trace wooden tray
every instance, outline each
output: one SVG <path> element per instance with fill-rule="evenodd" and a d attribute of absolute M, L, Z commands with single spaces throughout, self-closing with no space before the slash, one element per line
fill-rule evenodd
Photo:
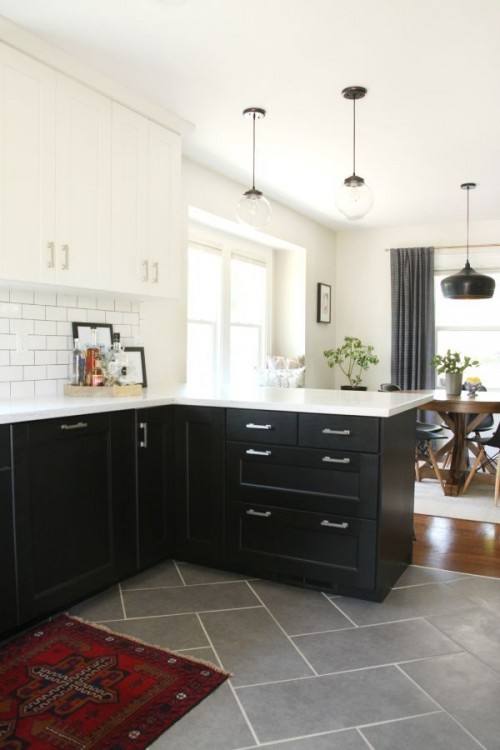
<path fill-rule="evenodd" d="M 64 386 L 64 395 L 72 397 L 121 397 L 140 396 L 144 387 L 140 384 L 104 386 L 85 386 L 66 384 Z"/>

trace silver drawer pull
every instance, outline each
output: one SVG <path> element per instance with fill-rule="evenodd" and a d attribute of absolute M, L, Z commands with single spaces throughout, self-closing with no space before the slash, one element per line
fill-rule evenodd
<path fill-rule="evenodd" d="M 271 424 L 266 424 L 262 425 L 253 423 L 249 423 L 245 425 L 247 429 L 269 430 L 273 429 Z"/>
<path fill-rule="evenodd" d="M 147 448 L 148 446 L 148 424 L 145 422 L 140 422 L 139 424 L 139 428 L 143 431 L 142 438 L 139 443 L 139 447 L 142 448 Z"/>
<path fill-rule="evenodd" d="M 350 526 L 347 522 L 337 523 L 331 522 L 327 520 L 324 520 L 319 524 L 323 527 L 325 527 L 342 529 L 346 529 Z"/>
<path fill-rule="evenodd" d="M 327 428 L 323 428 L 322 433 L 326 435 L 331 435 L 350 436 L 352 432 L 348 429 L 340 430 L 336 430 L 332 429 L 325 427 Z"/>
<path fill-rule="evenodd" d="M 88 427 L 88 423 L 84 422 L 76 422 L 78 423 L 68 424 L 61 424 L 60 427 L 61 430 L 69 430 L 84 429 Z"/>
<path fill-rule="evenodd" d="M 322 462 L 329 463 L 343 464 L 346 465 L 350 463 L 351 459 L 346 457 L 344 458 L 334 458 L 329 456 L 325 456 L 322 458 Z"/>
<path fill-rule="evenodd" d="M 246 510 L 246 514 L 250 516 L 255 516 L 259 517 L 268 518 L 272 515 L 271 511 L 260 512 L 252 509 Z"/>
<path fill-rule="evenodd" d="M 271 450 L 267 450 L 261 451 L 253 449 L 248 449 L 245 451 L 247 455 L 264 456 L 268 456 L 272 455 L 272 451 Z"/>

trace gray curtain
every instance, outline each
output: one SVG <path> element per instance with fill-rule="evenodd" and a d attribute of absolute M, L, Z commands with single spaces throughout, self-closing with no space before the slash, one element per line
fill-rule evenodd
<path fill-rule="evenodd" d="M 430 247 L 418 247 L 414 248 L 390 249 L 391 275 L 392 348 L 391 365 L 391 382 L 398 385 L 403 389 L 418 389 L 433 388 L 435 383 L 435 372 L 431 365 L 431 359 L 435 352 L 434 276 L 434 249 Z"/>

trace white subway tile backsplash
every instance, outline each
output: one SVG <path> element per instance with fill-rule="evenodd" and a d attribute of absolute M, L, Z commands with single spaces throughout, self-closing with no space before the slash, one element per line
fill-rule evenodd
<path fill-rule="evenodd" d="M 9 333 L 10 329 L 10 321 L 7 319 L 0 319 L 0 333 Z"/>
<path fill-rule="evenodd" d="M 6 366 L 4 367 L 0 367 L 0 382 L 6 382 L 19 381 L 24 379 L 23 376 L 23 366 Z"/>
<path fill-rule="evenodd" d="M 47 349 L 47 337 L 39 335 L 27 335 L 27 348 L 30 350 L 43 350 Z"/>
<path fill-rule="evenodd" d="M 115 310 L 118 312 L 130 312 L 131 310 L 131 303 L 129 300 L 123 299 L 116 299 L 115 302 Z"/>
<path fill-rule="evenodd" d="M 124 313 L 118 312 L 106 312 L 106 322 L 113 324 L 118 324 L 123 322 L 123 319 Z"/>
<path fill-rule="evenodd" d="M 132 334 L 131 330 L 131 326 L 123 324 L 116 324 L 113 326 L 113 330 L 118 333 L 120 333 L 121 338 L 122 337 L 130 337 Z"/>
<path fill-rule="evenodd" d="M 88 321 L 88 314 L 87 310 L 78 308 L 69 308 L 67 311 L 67 315 L 68 321 L 75 322 L 84 322 Z"/>
<path fill-rule="evenodd" d="M 34 333 L 34 320 L 14 319 L 9 321 L 10 323 L 10 332 L 17 334 L 30 334 Z"/>
<path fill-rule="evenodd" d="M 0 303 L 0 317 L 9 318 L 22 318 L 22 304 L 7 303 L 3 302 L 4 303 Z"/>
<path fill-rule="evenodd" d="M 57 325 L 56 321 L 37 320 L 35 323 L 35 334 L 44 335 L 56 335 L 58 331 L 57 330 Z"/>
<path fill-rule="evenodd" d="M 30 290 L 15 289 L 11 289 L 10 294 L 10 301 L 16 303 L 26 303 L 30 304 L 33 303 L 34 297 L 34 292 Z"/>
<path fill-rule="evenodd" d="M 96 297 L 88 296 L 79 296 L 78 299 L 77 304 L 79 308 L 94 309 L 97 307 L 97 301 Z"/>
<path fill-rule="evenodd" d="M 11 383 L 9 382 L 4 382 L 0 383 L 0 399 L 8 399 L 10 398 L 11 390 Z"/>
<path fill-rule="evenodd" d="M 0 352 L 0 366 L 5 366 L 11 364 L 23 364 L 21 363 L 11 362 L 10 358 L 11 354 L 8 350 L 3 350 L 1 351 Z"/>
<path fill-rule="evenodd" d="M 68 336 L 72 336 L 72 326 L 71 322 L 63 321 L 57 321 L 56 333 L 57 335 Z"/>
<path fill-rule="evenodd" d="M 33 351 L 10 351 L 10 365 L 33 365 L 35 360 L 35 356 Z M 2 361 L 1 360 L 0 364 L 9 364 Z M 7 352 L 1 352 L 0 354 L 9 353 Z"/>
<path fill-rule="evenodd" d="M 63 321 L 67 320 L 67 312 L 66 308 L 62 307 L 57 307 L 47 306 L 46 309 L 46 319 L 48 320 Z"/>
<path fill-rule="evenodd" d="M 35 366 L 24 366 L 24 380 L 38 380 L 47 378 L 47 368 L 44 366 Z"/>
<path fill-rule="evenodd" d="M 15 382 L 11 383 L 10 394 L 11 398 L 33 398 L 35 391 L 35 381 L 22 381 L 20 382 Z"/>
<path fill-rule="evenodd" d="M 139 325 L 139 314 L 134 312 L 135 313 L 124 313 L 123 316 L 123 322 L 128 324 L 131 325 Z"/>
<path fill-rule="evenodd" d="M 56 352 L 49 352 L 49 354 L 56 354 L 56 364 L 64 364 L 69 365 L 71 361 L 72 355 L 72 351 L 58 351 Z M 50 364 L 55 364 L 55 362 L 53 363 L 51 362 Z"/>
<path fill-rule="evenodd" d="M 115 308 L 115 300 L 111 297 L 102 296 L 97 298 L 97 308 L 102 310 L 109 311 L 113 311 Z"/>
<path fill-rule="evenodd" d="M 102 310 L 88 310 L 88 321 L 94 323 L 106 323 L 106 312 Z"/>
<path fill-rule="evenodd" d="M 45 307 L 40 305 L 33 305 L 23 304 L 22 309 L 22 317 L 26 319 L 45 320 Z"/>
<path fill-rule="evenodd" d="M 68 338 L 65 336 L 59 336 L 50 336 L 46 337 L 46 348 L 49 350 L 68 349 Z"/>
<path fill-rule="evenodd" d="M 35 382 L 35 397 L 46 397 L 55 396 L 57 393 L 57 381 L 53 380 L 40 380 Z"/>
<path fill-rule="evenodd" d="M 57 297 L 56 293 L 49 292 L 43 291 L 35 291 L 34 298 L 34 303 L 36 304 L 48 306 L 55 306 L 57 303 Z"/>
<path fill-rule="evenodd" d="M 0 287 L 0 302 L 9 302 L 10 298 L 10 288 Z"/>
<path fill-rule="evenodd" d="M 49 365 L 47 368 L 47 377 L 50 379 L 63 379 L 68 380 L 69 376 L 69 369 L 67 364 L 60 365 Z"/>
<path fill-rule="evenodd" d="M 77 303 L 77 296 L 75 295 L 61 294 L 57 294 L 57 305 L 64 307 L 76 307 Z"/>
<path fill-rule="evenodd" d="M 58 360 L 58 356 L 61 352 L 42 350 L 34 352 L 34 361 L 36 365 L 46 365 L 57 364 Z"/>
<path fill-rule="evenodd" d="M 16 343 L 17 339 L 16 335 L 4 334 L 0 334 L 0 349 L 16 349 Z"/>

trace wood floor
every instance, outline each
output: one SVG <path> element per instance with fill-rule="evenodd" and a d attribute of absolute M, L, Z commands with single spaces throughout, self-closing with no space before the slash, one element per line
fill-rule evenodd
<path fill-rule="evenodd" d="M 486 523 L 458 519 L 419 515 L 415 514 L 415 531 L 417 540 L 414 544 L 413 562 L 416 564 L 483 575 L 500 577 L 500 524 Z"/>

